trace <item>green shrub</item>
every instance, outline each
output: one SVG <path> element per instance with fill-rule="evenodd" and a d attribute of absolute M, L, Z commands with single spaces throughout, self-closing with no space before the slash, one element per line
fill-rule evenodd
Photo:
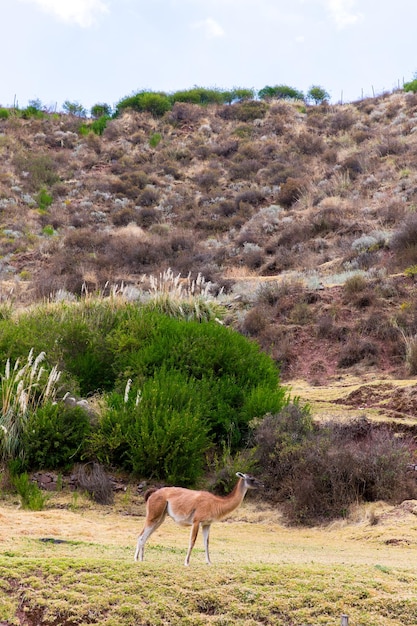
<path fill-rule="evenodd" d="M 218 89 L 211 89 L 200 87 L 194 87 L 194 88 L 175 92 L 169 96 L 171 103 L 180 102 L 204 105 L 211 104 L 222 104 L 225 100 L 225 93 Z"/>
<path fill-rule="evenodd" d="M 24 474 L 17 475 L 12 478 L 12 482 L 19 496 L 20 496 L 22 508 L 34 511 L 39 511 L 43 509 L 47 499 L 47 495 L 43 493 L 37 484 L 31 481 L 27 473 L 22 473 Z"/>
<path fill-rule="evenodd" d="M 328 92 L 322 87 L 317 85 L 313 85 L 307 92 L 307 99 L 314 102 L 316 104 L 320 104 L 329 100 L 330 96 Z"/>
<path fill-rule="evenodd" d="M 63 111 L 68 114 L 77 117 L 86 117 L 86 111 L 84 107 L 79 103 L 75 101 L 76 102 L 71 102 L 67 100 L 63 104 Z"/>
<path fill-rule="evenodd" d="M 8 109 L 4 108 L 0 108 L 0 119 L 8 119 L 8 118 L 10 114 Z"/>
<path fill-rule="evenodd" d="M 37 409 L 30 415 L 26 423 L 23 438 L 24 460 L 27 470 L 69 468 L 76 462 L 80 461 L 85 448 L 86 440 L 90 432 L 90 423 L 88 414 L 81 406 L 68 407 L 61 403 L 49 403 Z"/>
<path fill-rule="evenodd" d="M 160 142 L 162 138 L 162 135 L 159 133 L 153 133 L 150 138 L 149 141 L 150 146 L 154 148 L 156 148 Z"/>
<path fill-rule="evenodd" d="M 160 117 L 170 110 L 172 105 L 168 96 L 164 93 L 150 92 L 143 91 L 123 99 L 117 104 L 116 111 L 117 115 L 126 109 L 132 109 L 139 112 L 143 112 L 145 111 L 150 113 L 156 117 Z"/>
<path fill-rule="evenodd" d="M 417 78 L 414 79 L 414 80 L 404 83 L 404 85 L 403 87 L 405 92 L 409 92 L 416 93 L 417 91 Z"/>
<path fill-rule="evenodd" d="M 117 464 L 138 475 L 180 484 L 193 484 L 202 474 L 206 452 L 210 444 L 207 425 L 204 416 L 204 406 L 199 395 L 198 385 L 179 372 L 168 371 L 164 368 L 155 372 L 153 376 L 144 381 L 139 394 L 126 391 L 124 395 L 113 393 L 107 396 L 107 409 L 101 419 L 98 430 L 92 437 L 92 451 L 101 462 Z"/>
<path fill-rule="evenodd" d="M 285 85 L 277 85 L 273 87 L 267 85 L 258 92 L 258 97 L 263 100 L 270 99 L 297 100 L 304 100 L 304 93 L 292 87 Z"/>
<path fill-rule="evenodd" d="M 108 115 L 102 115 L 93 121 L 90 126 L 91 130 L 97 135 L 101 136 L 106 128 L 107 124 L 107 122 L 112 118 Z"/>
<path fill-rule="evenodd" d="M 91 116 L 96 120 L 103 117 L 110 118 L 112 111 L 112 109 L 110 105 L 106 103 L 98 103 L 94 105 L 93 105 L 90 110 Z"/>
<path fill-rule="evenodd" d="M 122 381 L 132 377 L 140 387 L 145 378 L 154 376 L 155 372 L 161 368 L 178 371 L 191 382 L 195 381 L 205 402 L 205 412 L 211 432 L 215 435 L 215 440 L 220 441 L 229 436 L 231 427 L 234 431 L 234 446 L 243 440 L 249 422 L 258 412 L 253 413 L 253 407 L 262 405 L 264 411 L 278 411 L 288 402 L 286 390 L 279 385 L 279 373 L 272 359 L 260 351 L 259 347 L 237 333 L 214 322 L 201 323 L 174 319 L 146 309 L 136 310 L 129 309 L 130 313 L 108 339 L 114 358 L 114 368 Z M 259 400 L 249 400 L 255 389 Z"/>
<path fill-rule="evenodd" d="M 25 363 L 21 366 L 19 358 L 11 367 L 10 359 L 7 359 L 1 379 L 0 396 L 1 400 L 0 413 L 0 455 L 3 461 L 25 456 L 24 435 L 29 417 L 40 408 L 55 399 L 60 373 L 55 365 L 48 374 L 42 364 L 45 358 L 45 353 L 41 352 L 35 359 L 33 355 L 33 350 L 31 350 Z"/>
<path fill-rule="evenodd" d="M 51 205 L 53 201 L 53 199 L 52 195 L 48 193 L 46 189 L 42 188 L 37 195 L 36 200 L 38 204 L 39 209 L 43 212 L 47 210 Z"/>

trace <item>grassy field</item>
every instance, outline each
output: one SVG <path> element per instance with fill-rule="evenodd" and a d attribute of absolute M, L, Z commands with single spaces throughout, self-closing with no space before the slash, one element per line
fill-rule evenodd
<path fill-rule="evenodd" d="M 133 563 L 135 543 L 143 522 L 143 505 L 141 497 L 125 494 L 111 507 L 92 506 L 81 496 L 72 499 L 53 496 L 46 510 L 39 512 L 22 511 L 13 501 L 3 502 L 0 511 L 0 625 L 53 625 L 99 624 L 108 626 L 195 625 L 205 624 L 251 626 L 262 624 L 286 626 L 340 625 L 342 614 L 349 614 L 349 626 L 409 626 L 417 621 L 417 502 L 411 501 L 394 508 L 381 503 L 355 509 L 348 520 L 321 527 L 296 529 L 285 527 L 278 513 L 249 499 L 231 518 L 213 526 L 211 536 L 212 567 L 205 565 L 202 541 L 199 537 L 188 569 L 183 564 L 189 533 L 169 520 L 148 540 L 144 563 Z"/>

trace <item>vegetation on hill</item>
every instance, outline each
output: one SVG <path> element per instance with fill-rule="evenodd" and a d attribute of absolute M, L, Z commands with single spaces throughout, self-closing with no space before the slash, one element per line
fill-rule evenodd
<path fill-rule="evenodd" d="M 61 373 L 58 399 L 67 391 L 94 404 L 94 418 L 77 404 L 58 411 L 53 398 L 35 408 L 28 437 L 25 420 L 2 425 L 10 438 L 2 453 L 5 461 L 26 454 L 14 467 L 20 470 L 92 459 L 155 479 L 192 484 L 210 467 L 213 481 L 227 486 L 236 462 L 267 474 L 271 468 L 253 445 L 265 426 L 255 420 L 270 414 L 284 424 L 288 392 L 278 383 L 300 376 L 319 386 L 332 376 L 373 371 L 406 376 L 417 372 L 417 310 L 416 306 L 417 226 L 417 98 L 413 88 L 345 105 L 328 105 L 325 89 L 314 85 L 306 96 L 280 84 L 259 94 L 241 88 L 226 93 L 199 88 L 171 94 L 140 92 L 120 101 L 114 113 L 105 103 L 95 105 L 91 119 L 79 103 L 66 102 L 65 114 L 47 113 L 37 101 L 24 111 L 0 109 L 0 277 L 1 281 L 0 360 L 3 369 L 46 352 L 45 386 L 55 365 Z M 289 473 L 281 476 L 276 500 L 293 494 L 292 518 L 305 521 L 318 507 L 306 511 L 304 496 L 314 485 L 320 498 L 334 503 L 325 514 L 329 516 L 342 512 L 354 493 L 366 499 L 399 491 L 380 464 L 389 457 L 388 467 L 403 478 L 414 449 L 408 442 L 397 451 L 395 437 L 372 429 L 357 443 L 345 443 L 346 467 L 375 448 L 375 466 L 366 475 L 366 490 L 357 474 L 341 473 L 342 490 L 332 458 L 341 445 L 336 431 L 308 428 L 289 455 Z M 155 300 L 155 278 L 170 270 L 178 289 L 188 280 L 204 298 L 177 297 L 161 292 Z M 273 467 L 281 466 L 283 441 L 278 432 L 277 450 L 268 458 Z M 404 414 L 402 398 L 388 406 L 393 415 Z M 308 451 L 322 450 L 323 465 L 312 463 Z M 308 474 L 305 491 L 290 480 Z M 343 502 L 328 497 L 338 489 L 346 495 Z M 114 293 L 123 295 L 124 307 L 115 305 Z M 412 398 L 406 416 L 415 420 Z M 202 275 L 212 296 L 203 295 Z M 46 302 L 21 312 L 15 308 Z M 332 471 L 332 481 L 323 480 Z"/>

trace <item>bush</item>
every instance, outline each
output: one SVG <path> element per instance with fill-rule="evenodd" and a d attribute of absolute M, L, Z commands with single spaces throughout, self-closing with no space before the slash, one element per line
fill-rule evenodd
<path fill-rule="evenodd" d="M 107 396 L 107 408 L 100 422 L 98 431 L 92 438 L 92 449 L 100 461 L 120 465 L 139 476 L 181 484 L 194 484 L 202 473 L 205 455 L 210 443 L 207 424 L 204 418 L 204 407 L 198 385 L 179 372 L 162 369 L 142 383 L 140 395 L 133 393 L 124 395 L 113 393 Z"/>
<path fill-rule="evenodd" d="M 272 87 L 267 85 L 258 92 L 258 97 L 265 100 L 271 99 L 294 100 L 304 100 L 304 94 L 300 91 L 296 89 L 286 85 L 279 85 Z"/>
<path fill-rule="evenodd" d="M 327 101 L 330 99 L 330 95 L 323 87 L 315 85 L 310 88 L 307 93 L 307 100 L 312 101 L 317 105 Z"/>
<path fill-rule="evenodd" d="M 81 459 L 85 448 L 87 437 L 90 431 L 90 424 L 87 412 L 81 407 L 68 407 L 60 403 L 53 404 L 49 403 L 33 412 L 27 420 L 23 438 L 24 460 L 25 465 L 28 470 L 68 468 Z"/>
<path fill-rule="evenodd" d="M 116 105 L 116 115 L 120 115 L 125 109 L 131 109 L 140 112 L 149 112 L 155 117 L 162 117 L 165 113 L 171 109 L 172 104 L 168 96 L 163 93 L 142 91 L 132 96 L 123 99 Z"/>
<path fill-rule="evenodd" d="M 277 200 L 279 204 L 286 208 L 290 208 L 301 196 L 306 185 L 306 180 L 298 178 L 293 178 L 289 177 L 281 186 L 280 190 L 277 197 Z"/>
<path fill-rule="evenodd" d="M 394 233 L 390 242 L 390 246 L 396 255 L 397 261 L 399 264 L 407 266 L 417 263 L 417 215 L 411 215 L 408 219 L 404 221 Z"/>
<path fill-rule="evenodd" d="M 42 492 L 37 484 L 31 481 L 27 473 L 22 474 L 13 477 L 12 483 L 20 497 L 22 508 L 34 511 L 39 511 L 43 509 L 47 498 L 47 495 Z"/>
<path fill-rule="evenodd" d="M 195 380 L 198 392 L 193 393 L 195 398 L 204 398 L 204 413 L 211 433 L 217 443 L 229 437 L 233 430 L 232 442 L 235 447 L 243 442 L 250 419 L 265 414 L 260 412 L 262 403 L 264 412 L 280 410 L 288 401 L 286 390 L 279 386 L 279 373 L 271 358 L 260 351 L 259 347 L 237 333 L 214 322 L 202 323 L 173 319 L 148 310 L 138 311 L 127 318 L 109 338 L 114 356 L 114 370 L 119 372 L 119 379 L 134 378 L 140 388 L 144 378 L 153 377 L 160 368 L 180 372 L 193 385 Z M 255 403 L 251 393 L 263 394 L 263 399 Z"/>
<path fill-rule="evenodd" d="M 88 493 L 94 501 L 100 504 L 112 504 L 114 500 L 114 495 L 111 483 L 109 478 L 103 467 L 99 464 L 94 462 L 79 466 L 76 472 L 76 478 L 78 487 Z"/>
<path fill-rule="evenodd" d="M 406 498 L 414 498 L 416 494 L 416 483 L 407 470 L 416 448 L 411 439 L 399 438 L 387 427 L 375 426 L 364 417 L 347 423 L 330 422 L 324 426 L 313 428 L 311 422 L 296 407 L 290 406 L 282 416 L 268 416 L 256 427 L 257 458 L 269 497 L 283 503 L 283 509 L 290 522 L 297 523 L 315 523 L 347 515 L 350 505 L 357 502 L 374 501 L 382 499 L 396 504 Z"/>
<path fill-rule="evenodd" d="M 414 79 L 414 80 L 406 82 L 403 87 L 405 92 L 408 92 L 417 93 L 417 78 Z"/>

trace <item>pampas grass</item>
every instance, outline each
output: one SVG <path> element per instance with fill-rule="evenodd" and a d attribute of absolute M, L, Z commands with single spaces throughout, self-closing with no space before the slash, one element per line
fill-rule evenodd
<path fill-rule="evenodd" d="M 0 394 L 0 457 L 3 461 L 15 458 L 22 454 L 21 445 L 21 438 L 28 416 L 38 408 L 46 403 L 55 401 L 57 390 L 57 385 L 61 374 L 55 365 L 48 374 L 42 364 L 45 359 L 45 352 L 41 352 L 34 358 L 33 349 L 31 349 L 25 363 L 20 367 L 20 359 L 17 359 L 12 368 L 10 358 L 6 361 L 4 373 L 1 377 Z"/>

